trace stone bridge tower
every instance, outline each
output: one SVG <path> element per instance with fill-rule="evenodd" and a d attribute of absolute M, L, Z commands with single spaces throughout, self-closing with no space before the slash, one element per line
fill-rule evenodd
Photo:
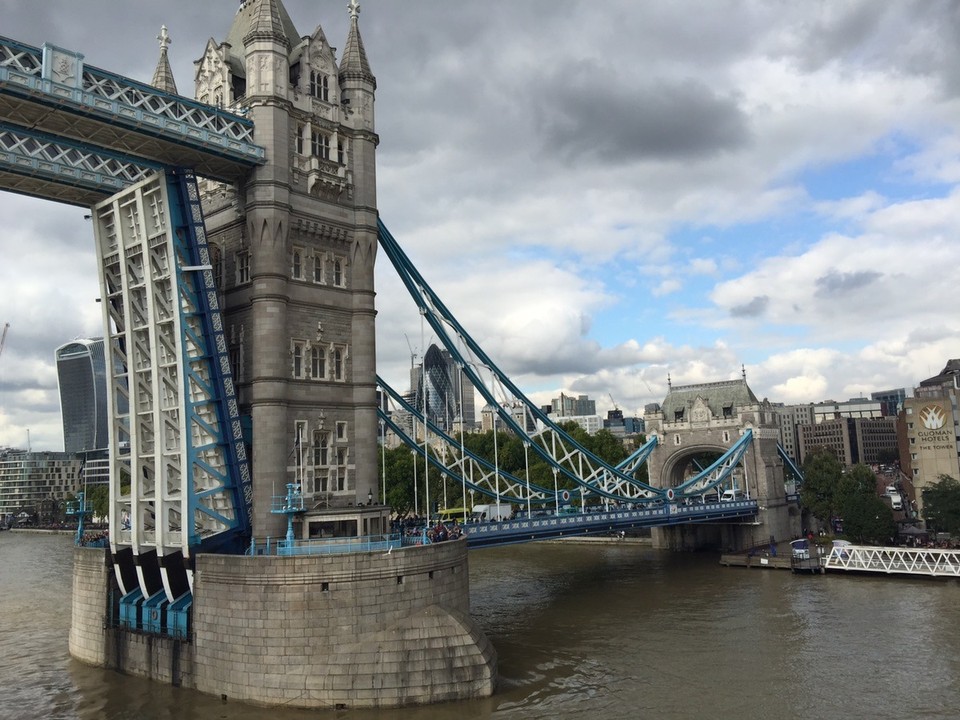
<path fill-rule="evenodd" d="M 675 549 L 698 549 L 709 547 L 738 550 L 792 538 L 800 532 L 799 508 L 787 502 L 783 464 L 778 454 L 779 428 L 775 414 L 769 402 L 758 400 L 744 379 L 671 387 L 662 405 L 649 405 L 644 415 L 648 436 L 657 436 L 658 444 L 648 461 L 650 483 L 658 487 L 675 487 L 699 471 L 693 459 L 706 453 L 718 456 L 731 448 L 748 428 L 753 432 L 753 442 L 733 474 L 735 485 L 757 501 L 760 508 L 756 521 L 733 522 L 676 526 L 654 530 L 654 544 Z"/>
<path fill-rule="evenodd" d="M 232 367 L 242 411 L 250 420 L 253 479 L 253 537 L 283 536 L 286 519 L 271 513 L 271 497 L 283 494 L 287 483 L 300 483 L 308 507 L 327 514 L 330 528 L 342 535 L 381 531 L 376 512 L 359 510 L 378 494 L 376 448 L 374 262 L 377 246 L 377 217 L 374 115 L 375 80 L 365 53 L 358 26 L 359 5 L 351 1 L 349 34 L 339 62 L 321 27 L 301 37 L 280 0 L 246 0 L 240 4 L 224 42 L 209 41 L 195 68 L 196 99 L 245 114 L 255 121 L 255 142 L 265 147 L 267 162 L 236 187 L 210 183 L 201 186 L 209 240 L 223 300 Z"/>

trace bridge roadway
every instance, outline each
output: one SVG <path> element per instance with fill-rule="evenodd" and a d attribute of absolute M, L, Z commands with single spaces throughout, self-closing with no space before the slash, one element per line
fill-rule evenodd
<path fill-rule="evenodd" d="M 0 189 L 88 207 L 162 168 L 191 168 L 201 177 L 230 182 L 243 178 L 254 166 L 265 163 L 265 149 L 253 143 L 254 125 L 249 118 L 178 95 L 163 92 L 147 84 L 85 64 L 81 54 L 45 44 L 41 49 L 0 36 Z"/>
<path fill-rule="evenodd" d="M 593 535 L 647 528 L 693 523 L 705 523 L 755 518 L 759 508 L 756 500 L 742 500 L 738 501 L 688 505 L 666 504 L 638 509 L 620 509 L 572 514 L 537 516 L 500 522 L 469 523 L 464 527 L 469 548 L 477 548 L 520 543 L 581 535 Z"/>

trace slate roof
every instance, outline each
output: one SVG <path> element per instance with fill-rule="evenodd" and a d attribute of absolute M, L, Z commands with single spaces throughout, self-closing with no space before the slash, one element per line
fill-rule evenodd
<path fill-rule="evenodd" d="M 662 409 L 664 419 L 670 423 L 674 420 L 676 411 L 684 410 L 684 420 L 689 420 L 689 409 L 698 397 L 702 397 L 714 416 L 722 417 L 724 407 L 739 408 L 760 403 L 744 379 L 733 380 L 672 387 L 663 402 Z"/>

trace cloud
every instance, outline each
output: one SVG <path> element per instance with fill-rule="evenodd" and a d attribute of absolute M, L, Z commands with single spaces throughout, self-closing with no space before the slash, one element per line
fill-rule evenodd
<path fill-rule="evenodd" d="M 951 308 L 960 249 L 954 238 L 960 221 L 960 137 L 955 106 L 960 89 L 959 13 L 951 3 L 846 1 L 827 3 L 643 3 L 609 0 L 602 12 L 586 0 L 529 0 L 498 13 L 481 4 L 409 0 L 366 5 L 359 24 L 377 81 L 377 209 L 422 274 L 495 362 L 532 393 L 584 390 L 636 410 L 666 393 L 668 373 L 675 384 L 737 377 L 743 362 L 756 393 L 791 402 L 910 385 L 960 354 L 960 324 Z M 28 426 L 35 444 L 60 442 L 53 350 L 73 338 L 101 333 L 91 229 L 79 211 L 8 195 L 1 196 L 0 321 L 12 324 L 0 364 L 0 444 L 23 444 Z M 170 54 L 180 91 L 190 94 L 194 62 L 209 37 L 221 41 L 233 17 L 230 7 L 174 0 L 118 18 L 113 0 L 6 1 L 3 34 L 37 45 L 47 42 L 84 53 L 86 62 L 148 81 L 159 57 L 153 38 L 165 22 L 173 38 Z M 431 335 L 381 252 L 377 272 L 377 365 L 381 374 L 405 389 L 411 353 L 421 354 Z M 348 15 L 305 0 L 283 0 L 300 33 L 307 34 L 319 23 L 337 48 L 347 36 Z"/>
<path fill-rule="evenodd" d="M 830 272 L 825 275 L 815 278 L 814 283 L 816 287 L 816 295 L 820 297 L 827 297 L 848 294 L 853 291 L 868 287 L 883 276 L 879 271 L 858 271 L 844 273 Z"/>
<path fill-rule="evenodd" d="M 734 317 L 758 317 L 763 315 L 770 302 L 770 298 L 765 295 L 761 296 L 756 296 L 744 304 L 732 307 L 729 310 L 730 315 Z"/>

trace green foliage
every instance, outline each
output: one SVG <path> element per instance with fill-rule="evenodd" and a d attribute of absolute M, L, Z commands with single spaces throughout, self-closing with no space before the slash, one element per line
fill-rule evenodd
<path fill-rule="evenodd" d="M 538 454 L 532 446 L 525 448 L 525 440 L 507 431 L 499 430 L 494 437 L 493 431 L 465 434 L 462 440 L 466 449 L 498 465 L 501 469 L 522 480 L 528 477 L 532 484 L 551 489 L 556 481 L 558 489 L 569 489 L 573 498 L 579 500 L 579 487 L 560 472 L 555 478 L 553 467 Z M 385 451 L 387 503 L 399 514 L 410 514 L 417 508 L 422 516 L 425 512 L 424 461 L 422 447 L 413 452 L 405 446 Z M 627 454 L 620 440 L 606 429 L 589 436 L 577 423 L 568 422 L 563 425 L 564 430 L 586 449 L 606 462 L 614 465 L 626 458 Z M 436 467 L 430 467 L 429 473 L 431 506 L 442 508 L 445 488 L 448 506 L 485 502 L 481 495 L 463 497 L 463 489 L 460 482 L 444 475 Z M 418 497 L 414 498 L 414 461 L 415 457 Z M 641 480 L 646 481 L 646 466 L 637 473 Z M 378 465 L 381 484 L 383 480 L 383 460 Z"/>
<path fill-rule="evenodd" d="M 873 496 L 851 496 L 844 499 L 838 509 L 843 519 L 844 536 L 859 544 L 884 545 L 890 545 L 896 534 L 896 526 L 891 508 L 882 500 L 874 494 Z"/>
<path fill-rule="evenodd" d="M 956 535 L 960 535 L 960 481 L 948 475 L 941 474 L 937 482 L 922 490 L 923 506 L 922 514 L 928 529 L 938 532 L 946 532 Z"/>
<path fill-rule="evenodd" d="M 107 518 L 109 515 L 109 488 L 108 484 L 98 484 L 89 487 L 85 499 L 85 504 L 90 507 L 94 518 Z"/>
<path fill-rule="evenodd" d="M 816 517 L 822 521 L 827 523 L 837 515 L 836 508 L 835 494 L 840 480 L 843 474 L 843 468 L 834 454 L 827 449 L 817 449 L 810 453 L 805 460 L 803 467 L 804 480 L 800 490 L 801 503 Z"/>

